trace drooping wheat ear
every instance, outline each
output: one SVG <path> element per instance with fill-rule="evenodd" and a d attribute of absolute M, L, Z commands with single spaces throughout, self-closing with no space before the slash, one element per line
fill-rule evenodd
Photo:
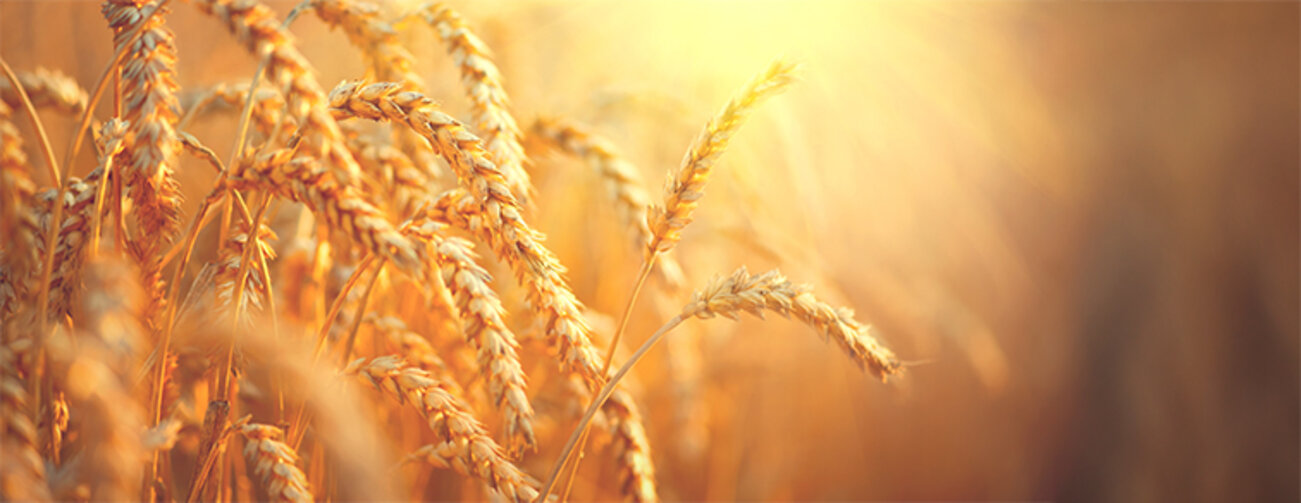
<path fill-rule="evenodd" d="M 599 383 L 601 363 L 590 340 L 591 329 L 581 315 L 581 305 L 567 285 L 563 276 L 565 270 L 553 254 L 541 244 L 544 236 L 528 227 L 519 216 L 519 211 L 505 211 L 514 208 L 499 206 L 486 208 L 477 204 L 474 198 L 461 188 L 443 193 L 431 208 L 429 217 L 472 232 L 477 238 L 489 244 L 497 255 L 512 266 L 519 282 L 528 289 L 527 297 L 533 309 L 542 314 L 547 331 L 547 342 L 557 350 L 562 369 L 579 375 L 592 387 Z"/>
<path fill-rule="evenodd" d="M 46 478 L 45 465 L 37 449 L 37 430 L 31 419 L 27 392 L 18 373 L 19 357 L 6 345 L 0 345 L 0 415 L 0 444 L 4 453 L 0 458 L 0 497 L 7 501 L 50 501 L 51 497 Z"/>
<path fill-rule="evenodd" d="M 251 323 L 254 315 L 260 311 L 269 293 L 269 286 L 263 282 L 265 272 L 261 266 L 275 258 L 274 250 L 268 241 L 276 238 L 275 233 L 264 224 L 259 224 L 259 232 L 252 237 L 248 231 L 248 223 L 241 220 L 235 224 L 238 233 L 228 238 L 218 254 L 217 267 L 214 280 L 218 307 L 222 312 L 233 315 L 236 310 L 233 304 L 241 264 L 245 257 L 245 251 L 250 242 L 258 248 L 249 256 L 250 262 L 246 267 L 245 286 L 238 311 L 241 315 L 240 323 L 245 326 Z"/>
<path fill-rule="evenodd" d="M 295 46 L 292 35 L 281 27 L 274 14 L 267 6 L 256 0 L 193 0 L 194 4 L 202 11 L 220 19 L 229 31 L 239 39 L 249 53 L 259 58 L 269 53 L 266 74 L 270 81 L 279 85 L 288 105 L 287 115 L 298 123 L 307 153 L 325 163 L 346 184 L 362 186 L 359 167 L 344 143 L 344 138 L 337 124 L 326 109 L 326 95 L 314 75 L 314 70 Z"/>
<path fill-rule="evenodd" d="M 30 176 L 31 167 L 24 151 L 21 135 L 15 125 L 10 121 L 12 110 L 6 103 L 0 101 L 0 192 L 6 196 L 0 199 L 0 238 L 3 255 L 0 261 L 12 273 L 25 272 L 34 269 L 40 259 L 35 255 L 36 243 L 40 238 L 31 205 L 36 186 Z M 21 280 L 23 275 L 16 275 L 10 278 L 9 284 L 19 296 L 25 295 L 25 286 Z M 6 319 L 8 314 L 0 310 L 0 320 Z"/>
<path fill-rule="evenodd" d="M 521 220 L 509 220 L 495 224 L 506 231 L 491 231 L 494 218 L 461 188 L 442 195 L 431 208 L 428 217 L 433 220 L 449 222 L 458 227 L 471 230 L 476 236 L 492 245 L 496 252 L 515 268 L 516 276 L 529 287 L 529 299 L 534 309 L 545 314 L 548 330 L 548 342 L 558 349 L 562 368 L 583 378 L 589 389 L 596 390 L 603 382 L 600 361 L 591 342 L 591 330 L 581 315 L 581 305 L 563 281 L 563 266 L 536 240 L 524 240 L 535 235 L 519 233 L 517 229 L 528 229 Z M 603 405 L 612 422 L 611 428 L 618 437 L 620 447 L 618 468 L 625 482 L 625 494 L 642 502 L 658 501 L 650 447 L 646 440 L 640 414 L 630 395 L 620 391 Z M 501 212 L 497 215 L 518 215 L 518 213 Z"/>
<path fill-rule="evenodd" d="M 85 109 L 88 98 L 86 91 L 77 84 L 75 80 L 59 71 L 53 71 L 38 67 L 32 72 L 18 72 L 19 80 L 34 107 L 47 107 L 69 115 L 80 115 Z M 12 106 L 21 106 L 18 94 L 7 79 L 0 79 L 0 99 Z"/>
<path fill-rule="evenodd" d="M 531 127 L 532 134 L 570 155 L 582 158 L 593 169 L 603 182 L 623 225 L 629 230 L 637 251 L 642 253 L 652 237 L 646 216 L 651 200 L 637 168 L 623 157 L 612 143 L 577 123 L 551 118 L 540 118 Z M 674 254 L 665 252 L 658 259 L 658 266 L 655 270 L 670 290 L 677 290 L 683 287 L 685 280 L 680 266 Z"/>
<path fill-rule="evenodd" d="M 412 241 L 398 232 L 382 212 L 369 203 L 353 186 L 342 184 L 335 179 L 334 172 L 323 169 L 315 159 L 305 157 L 293 158 L 294 152 L 288 148 L 266 153 L 254 159 L 245 156 L 227 181 L 235 188 L 258 188 L 272 191 L 282 196 L 307 204 L 319 218 L 359 243 L 368 251 L 390 260 L 401 270 L 417 278 L 422 277 L 423 271 L 418 248 Z"/>
<path fill-rule="evenodd" d="M 845 308 L 835 308 L 817 299 L 807 285 L 793 285 L 776 270 L 753 276 L 743 267 L 728 276 L 718 277 L 696 293 L 680 314 L 682 318 L 696 317 L 704 319 L 720 316 L 734 319 L 743 311 L 762 318 L 763 311 L 771 311 L 803 322 L 840 346 L 859 367 L 883 380 L 902 371 L 901 364 L 892 352 L 869 334 L 869 327 L 854 319 L 852 310 Z"/>
<path fill-rule="evenodd" d="M 101 179 L 101 171 L 95 170 L 84 180 L 73 177 L 66 181 L 67 186 L 62 203 L 64 207 L 62 224 L 59 228 L 56 241 L 52 271 L 50 277 L 50 316 L 57 318 L 69 313 L 86 252 L 85 246 L 90 229 L 96 191 Z M 49 188 L 38 196 L 46 210 L 39 216 L 43 233 L 52 226 L 53 206 L 58 190 Z M 45 251 L 43 239 L 36 242 L 38 253 L 43 255 Z"/>
<path fill-rule="evenodd" d="M 189 121 L 193 120 L 214 105 L 220 105 L 220 109 L 241 111 L 248 95 L 248 83 L 221 83 L 196 93 L 192 93 L 182 99 L 186 111 L 180 122 L 180 128 L 184 130 Z M 268 136 L 284 120 L 282 111 L 286 108 L 284 97 L 278 90 L 268 87 L 261 87 L 253 93 L 254 104 L 251 110 L 251 120 L 260 133 Z"/>
<path fill-rule="evenodd" d="M 396 356 L 385 356 L 366 361 L 362 359 L 352 363 L 345 372 L 362 376 L 378 389 L 384 391 L 403 403 L 412 403 L 428 421 L 429 427 L 438 436 L 438 443 L 422 447 L 412 455 L 439 466 L 450 467 L 466 475 L 478 478 L 506 500 L 518 503 L 530 503 L 537 497 L 536 483 L 505 457 L 501 447 L 489 436 L 481 423 L 469 412 L 469 408 L 443 384 L 424 371 L 409 365 Z"/>
<path fill-rule="evenodd" d="M 290 447 L 284 443 L 284 431 L 274 426 L 253 423 L 242 426 L 239 430 L 245 439 L 244 455 L 253 466 L 255 474 L 260 478 L 269 497 L 277 502 L 310 503 L 313 499 L 305 474 L 297 465 L 299 455 Z"/>
<path fill-rule="evenodd" d="M 752 111 L 766 99 L 782 92 L 795 81 L 795 65 L 779 60 L 772 63 L 731 99 L 723 109 L 706 124 L 685 155 L 678 171 L 670 174 L 665 187 L 665 197 L 663 206 L 653 206 L 648 216 L 648 225 L 653 235 L 647 246 L 648 253 L 664 252 L 672 248 L 681 238 L 681 230 L 692 221 L 692 214 L 704 192 L 704 187 L 716 162 L 726 149 L 730 141 Z"/>
<path fill-rule="evenodd" d="M 488 389 L 493 400 L 503 411 L 508 442 L 513 447 L 535 448 L 536 444 L 532 423 L 533 411 L 527 396 L 527 382 L 518 357 L 519 344 L 504 320 L 505 312 L 498 297 L 490 285 L 491 277 L 478 263 L 470 242 L 460 238 L 447 236 L 442 225 L 425 219 L 422 223 L 412 226 L 413 232 L 429 242 L 431 250 L 431 258 L 435 260 L 443 281 L 453 294 L 467 340 L 476 349 L 479 368 L 488 374 Z"/>
<path fill-rule="evenodd" d="M 463 87 L 471 103 L 475 126 L 482 136 L 484 145 L 501 171 L 516 198 L 526 203 L 530 199 L 532 188 L 527 168 L 528 160 L 520 143 L 522 136 L 516 121 L 509 111 L 509 99 L 503 85 L 503 79 L 492 59 L 490 49 L 467 26 L 461 15 L 444 3 L 434 2 L 421 7 L 418 11 L 427 23 L 438 33 L 460 70 Z"/>

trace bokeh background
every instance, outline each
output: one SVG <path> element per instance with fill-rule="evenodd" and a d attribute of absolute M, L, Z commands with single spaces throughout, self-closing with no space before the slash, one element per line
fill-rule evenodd
<path fill-rule="evenodd" d="M 1298 306 L 1301 8 L 1295 3 L 867 2 L 811 1 L 453 2 L 494 50 L 520 122 L 551 114 L 583 120 L 610 138 L 639 166 L 654 194 L 706 119 L 747 79 L 778 54 L 803 62 L 803 83 L 762 107 L 732 143 L 679 250 L 693 286 L 743 264 L 756 271 L 777 267 L 836 303 L 853 306 L 910 365 L 907 378 L 884 385 L 863 375 L 831 346 L 784 319 L 693 322 L 639 371 L 639 399 L 650 424 L 663 496 L 670 500 L 888 500 L 1279 501 L 1301 496 Z M 533 220 L 546 233 L 595 319 L 618 314 L 638 266 L 595 181 L 574 160 L 538 154 L 535 169 L 540 198 Z M 0 0 L 0 54 L 16 68 L 57 67 L 91 88 L 110 55 L 110 36 L 96 2 Z M 178 37 L 180 83 L 187 89 L 249 78 L 256 65 L 215 22 L 180 0 L 167 21 Z M 362 75 L 361 59 L 342 37 L 308 15 L 292 27 L 325 86 Z M 454 66 L 426 27 L 413 25 L 402 32 L 435 96 L 460 117 L 468 117 Z M 223 153 L 229 151 L 233 117 L 199 123 L 192 132 Z M 665 317 L 653 302 L 643 302 L 634 319 L 631 342 L 641 342 Z M 70 119 L 44 116 L 58 153 L 67 144 Z M 211 172 L 186 159 L 182 183 L 209 183 Z M 583 472 L 591 485 L 610 473 L 589 459 Z M 539 453 L 528 466 L 539 476 L 552 460 Z M 414 4 L 385 4 L 394 17 Z M 283 15 L 295 2 L 271 1 Z M 686 299 L 659 299 L 670 309 Z"/>

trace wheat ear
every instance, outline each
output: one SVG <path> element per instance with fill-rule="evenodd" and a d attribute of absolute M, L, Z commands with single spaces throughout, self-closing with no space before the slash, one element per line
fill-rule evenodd
<path fill-rule="evenodd" d="M 85 256 L 85 245 L 90 229 L 96 191 L 101 181 L 100 171 L 94 171 L 84 180 L 73 177 L 67 180 L 63 203 L 63 221 L 58 227 L 49 285 L 51 294 L 49 299 L 51 316 L 63 316 L 69 312 Z M 59 190 L 50 189 L 37 196 L 48 207 L 52 209 Z M 52 228 L 53 210 L 49 209 L 40 216 L 41 228 L 48 229 Z M 44 242 L 38 242 L 38 253 L 45 254 Z"/>
<path fill-rule="evenodd" d="M 749 114 L 763 101 L 785 90 L 795 79 L 795 65 L 779 60 L 769 65 L 765 70 L 746 85 L 717 115 L 710 119 L 686 153 L 678 171 L 671 173 L 665 187 L 665 197 L 663 206 L 653 206 L 648 216 L 648 225 L 652 233 L 652 238 L 647 244 L 648 254 L 669 251 L 681 238 L 681 230 L 692 221 L 692 214 L 704 192 L 704 188 L 713 167 Z"/>
<path fill-rule="evenodd" d="M 195 93 L 190 93 L 181 101 L 185 107 L 185 112 L 178 124 L 178 129 L 186 130 L 189 123 L 215 105 L 224 110 L 243 110 L 248 94 L 248 83 L 221 83 Z M 277 127 L 288 128 L 291 126 L 281 123 L 284 119 L 282 111 L 286 108 L 284 97 L 278 90 L 267 87 L 259 87 L 252 95 L 254 102 L 251 112 L 251 119 L 261 134 L 270 135 Z"/>
<path fill-rule="evenodd" d="M 275 253 L 268 240 L 275 240 L 275 233 L 264 224 L 259 224 L 258 234 L 250 236 L 249 224 L 241 220 L 235 224 L 238 233 L 229 238 L 220 250 L 216 264 L 217 268 L 214 279 L 218 304 L 218 308 L 233 315 L 236 311 L 243 313 L 239 322 L 246 327 L 252 322 L 252 316 L 262 309 L 263 304 L 270 294 L 270 285 L 264 284 L 264 277 L 269 273 L 262 268 L 262 264 L 275 258 Z M 250 243 L 258 249 L 251 256 L 251 262 L 246 267 L 248 272 L 245 276 L 245 285 L 241 299 L 242 306 L 237 310 L 232 305 L 246 248 Z"/>
<path fill-rule="evenodd" d="M 537 496 L 536 483 L 505 457 L 501 448 L 487 433 L 482 424 L 469 412 L 469 408 L 444 385 L 424 371 L 409 365 L 396 356 L 385 356 L 366 361 L 362 359 L 353 362 L 345 372 L 362 376 L 378 389 L 386 392 L 401 402 L 413 404 L 427 419 L 430 428 L 438 437 L 439 442 L 419 449 L 413 455 L 438 465 L 451 467 L 462 473 L 481 479 L 494 491 L 509 501 L 520 503 L 531 503 Z"/>
<path fill-rule="evenodd" d="M 466 24 L 462 16 L 445 3 L 431 3 L 417 9 L 421 16 L 436 31 L 459 68 L 465 93 L 471 103 L 475 126 L 482 136 L 485 147 L 501 171 L 516 198 L 526 204 L 531 199 L 532 185 L 526 168 L 528 160 L 520 143 L 522 136 L 517 123 L 509 109 L 509 99 L 503 84 L 503 78 L 493 62 L 490 49 Z"/>
<path fill-rule="evenodd" d="M 462 320 L 466 338 L 476 350 L 479 368 L 488 375 L 490 397 L 504 412 L 507 437 L 514 446 L 536 447 L 536 440 L 532 425 L 533 410 L 528 400 L 526 378 L 520 364 L 518 355 L 519 345 L 504 320 L 505 311 L 490 285 L 491 277 L 477 262 L 477 257 L 469 241 L 447 236 L 439 224 L 427 220 L 414 231 L 430 242 L 431 255 L 436 262 L 444 283 L 452 293 Z"/>
<path fill-rule="evenodd" d="M 72 78 L 61 72 L 38 67 L 35 71 L 17 73 L 19 80 L 34 107 L 49 108 L 70 115 L 78 115 L 84 112 L 88 98 L 87 93 Z M 12 106 L 20 106 L 21 99 L 16 89 L 6 80 L 0 80 L 0 99 Z"/>
<path fill-rule="evenodd" d="M 836 342 L 861 369 L 872 373 L 883 380 L 902 371 L 902 366 L 893 353 L 868 334 L 868 328 L 854 319 L 852 311 L 846 308 L 836 309 L 814 297 L 807 286 L 793 285 L 776 271 L 754 276 L 742 267 L 729 276 L 719 277 L 697 292 L 681 312 L 653 334 L 606 383 L 588 408 L 562 450 L 542 491 L 543 498 L 549 494 L 566 460 L 579 442 L 595 414 L 616 392 L 616 385 L 660 339 L 687 319 L 694 317 L 705 319 L 722 316 L 735 320 L 742 311 L 760 317 L 766 311 L 797 319 L 815 329 L 825 337 Z"/>

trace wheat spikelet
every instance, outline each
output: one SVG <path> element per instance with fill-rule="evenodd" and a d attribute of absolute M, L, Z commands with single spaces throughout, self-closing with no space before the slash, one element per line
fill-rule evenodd
<path fill-rule="evenodd" d="M 494 491 L 508 501 L 526 503 L 533 501 L 537 497 L 536 483 L 506 458 L 497 443 L 488 435 L 481 423 L 470 414 L 468 407 L 443 384 L 424 371 L 410 366 L 396 356 L 385 356 L 366 361 L 362 359 L 353 362 L 345 372 L 365 377 L 371 384 L 402 402 L 412 404 L 428 419 L 430 429 L 440 438 L 438 443 L 419 448 L 413 455 L 439 466 L 451 467 L 465 474 L 481 479 Z"/>
<path fill-rule="evenodd" d="M 18 72 L 19 81 L 34 106 L 40 108 L 50 108 L 69 115 L 79 115 L 84 111 L 88 100 L 87 93 L 70 77 L 60 72 L 39 67 L 32 72 Z M 11 106 L 19 106 L 20 98 L 10 82 L 6 79 L 0 79 L 0 99 Z"/>
<path fill-rule="evenodd" d="M 646 217 L 651 200 L 636 167 L 626 160 L 612 143 L 574 122 L 548 118 L 542 118 L 534 122 L 531 133 L 568 154 L 582 158 L 590 165 L 606 186 L 607 193 L 614 203 L 620 220 L 629 231 L 638 252 L 643 251 L 652 238 Z M 658 256 L 658 266 L 655 271 L 670 290 L 679 290 L 685 282 L 681 267 L 674 254 L 666 252 Z"/>
<path fill-rule="evenodd" d="M 722 110 L 708 122 L 687 152 L 678 171 L 670 174 L 665 187 L 665 198 L 663 206 L 653 206 L 648 216 L 648 225 L 653 234 L 647 246 L 648 253 L 668 252 L 681 238 L 681 230 L 692 221 L 692 213 L 697 205 L 713 167 L 747 117 L 762 101 L 781 92 L 795 80 L 795 66 L 779 60 L 774 62 L 763 72 L 746 85 Z"/>
<path fill-rule="evenodd" d="M 509 111 L 509 99 L 504 88 L 501 75 L 491 57 L 491 51 L 466 25 L 461 15 L 444 3 L 430 3 L 418 9 L 424 20 L 438 33 L 460 70 L 463 87 L 471 103 L 475 126 L 482 136 L 484 146 L 502 173 L 516 198 L 526 203 L 531 197 L 532 188 L 529 175 L 525 167 L 528 161 L 520 143 L 522 136 L 516 121 Z"/>
<path fill-rule="evenodd" d="M 815 298 L 807 285 L 793 285 L 776 270 L 753 276 L 743 267 L 728 276 L 720 276 L 695 293 L 680 315 L 684 318 L 695 317 L 704 319 L 720 316 L 736 319 L 739 312 L 747 312 L 761 318 L 764 311 L 775 312 L 786 317 L 792 317 L 808 325 L 841 347 L 860 368 L 870 372 L 883 380 L 902 371 L 901 364 L 893 353 L 869 334 L 869 328 L 853 318 L 853 312 L 846 308 L 835 308 Z"/>
<path fill-rule="evenodd" d="M 281 28 L 272 11 L 260 2 L 249 0 L 193 0 L 194 4 L 203 12 L 216 16 L 243 44 L 248 52 L 258 57 L 267 54 L 266 72 L 269 79 L 279 85 L 287 103 L 287 115 L 299 124 L 299 131 L 310 155 L 324 162 L 333 169 L 344 183 L 357 184 L 361 182 L 359 166 L 344 145 L 345 137 L 326 109 L 326 95 L 316 79 L 310 65 L 294 45 L 292 34 Z"/>
<path fill-rule="evenodd" d="M 37 432 L 30 416 L 27 391 L 18 373 L 18 357 L 6 344 L 0 347 L 0 446 L 5 454 L 0 457 L 0 497 L 7 501 L 50 501 L 51 497 L 46 480 L 45 465 L 37 449 Z"/>
<path fill-rule="evenodd" d="M 422 277 L 423 271 L 417 248 L 411 241 L 396 230 L 383 213 L 365 200 L 354 187 L 342 184 L 334 178 L 333 172 L 324 170 L 315 159 L 303 157 L 293 159 L 293 150 L 281 149 L 251 159 L 246 156 L 236 168 L 228 182 L 236 188 L 255 187 L 272 191 L 281 196 L 306 203 L 333 228 L 342 232 L 376 255 L 389 259 L 401 269 L 414 277 Z"/>
<path fill-rule="evenodd" d="M 533 410 L 528 400 L 526 379 L 517 354 L 519 346 L 504 320 L 505 312 L 498 297 L 489 285 L 491 279 L 486 270 L 479 266 L 471 242 L 455 237 L 447 237 L 439 224 L 427 221 L 413 226 L 422 237 L 430 242 L 431 254 L 436 261 L 444 283 L 452 293 L 462 320 L 465 337 L 476 350 L 479 368 L 488 374 L 490 397 L 504 411 L 507 436 L 513 445 L 533 448 L 536 444 L 532 423 Z"/>
<path fill-rule="evenodd" d="M 313 500 L 305 474 L 297 467 L 298 455 L 292 448 L 285 444 L 283 431 L 277 427 L 261 424 L 246 424 L 238 430 L 245 439 L 244 455 L 254 467 L 254 472 L 262 481 L 266 491 L 273 501 L 280 502 L 309 503 Z"/>
<path fill-rule="evenodd" d="M 100 182 L 100 171 L 93 172 L 84 180 L 73 177 L 68 180 L 63 202 L 63 221 L 57 232 L 52 272 L 50 276 L 50 316 L 61 317 L 69 312 L 85 256 L 85 246 L 90 228 L 96 191 Z M 40 217 L 42 233 L 52 227 L 53 205 L 59 190 L 50 189 L 37 196 L 47 209 Z M 36 242 L 38 254 L 45 255 L 44 240 Z"/>

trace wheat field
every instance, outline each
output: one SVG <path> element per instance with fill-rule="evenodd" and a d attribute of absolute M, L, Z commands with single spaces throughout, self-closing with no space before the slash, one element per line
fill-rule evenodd
<path fill-rule="evenodd" d="M 815 2 L 450 2 L 354 0 L 129 0 L 0 2 L 0 312 L 3 408 L 0 495 L 5 501 L 536 501 L 1216 500 L 1289 498 L 1299 491 L 1298 433 L 1297 306 L 1297 144 L 1298 8 L 1288 4 L 1132 6 Z"/>

